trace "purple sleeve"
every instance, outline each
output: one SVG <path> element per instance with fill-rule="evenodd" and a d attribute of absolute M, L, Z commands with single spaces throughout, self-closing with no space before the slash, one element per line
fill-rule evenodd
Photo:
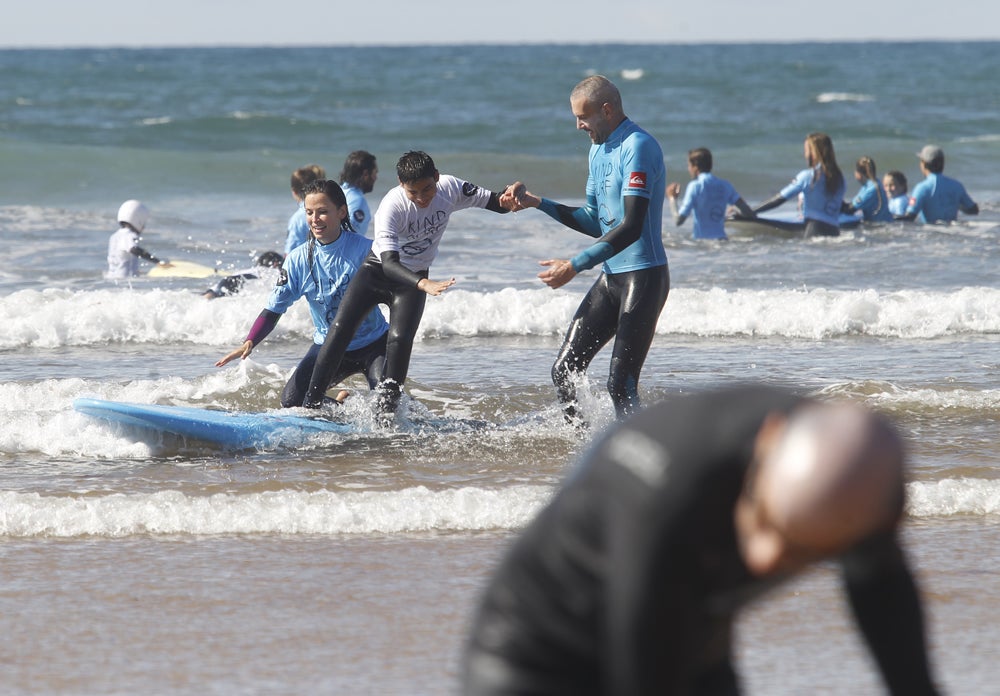
<path fill-rule="evenodd" d="M 255 347 L 269 335 L 276 325 L 281 315 L 265 308 L 256 319 L 245 340 L 251 341 Z"/>

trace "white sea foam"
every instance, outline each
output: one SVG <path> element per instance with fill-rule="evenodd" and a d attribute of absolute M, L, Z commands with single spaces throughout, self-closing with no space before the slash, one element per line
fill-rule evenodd
<path fill-rule="evenodd" d="M 522 528 L 550 498 L 554 490 L 552 486 L 522 485 L 498 489 L 468 487 L 434 490 L 419 486 L 396 491 L 311 491 L 282 490 L 254 493 L 193 496 L 172 489 L 153 493 L 48 495 L 10 491 L 0 492 L 0 537 L 119 537 L 154 534 L 214 535 L 223 534 L 392 534 L 437 531 L 474 531 Z M 909 483 L 907 514 L 913 518 L 1000 515 L 1000 481 L 969 479 L 948 479 L 932 483 Z"/>
<path fill-rule="evenodd" d="M 331 534 L 402 533 L 428 531 L 512 529 L 523 526 L 551 496 L 551 487 L 524 485 L 495 490 L 469 487 L 434 491 L 422 486 L 396 491 L 331 492 L 325 491 L 306 492 L 287 490 L 237 495 L 190 496 L 176 490 L 137 494 L 52 496 L 34 493 L 0 492 L 0 537 L 58 537 L 95 536 L 117 537 L 148 534 Z"/>
<path fill-rule="evenodd" d="M 860 93 L 840 92 L 825 92 L 817 95 L 816 100 L 819 103 L 846 102 L 865 102 L 874 101 L 875 97 L 872 95 Z"/>
<path fill-rule="evenodd" d="M 852 335 L 916 339 L 1000 332 L 1000 288 L 971 287 L 950 291 L 804 290 L 674 289 L 658 324 L 658 333 L 720 337 L 769 336 L 814 339 Z M 0 298 L 0 316 L 5 317 L 5 330 L 0 337 L 0 350 L 117 344 L 153 344 L 184 343 L 227 347 L 242 338 L 264 303 L 267 287 L 253 288 L 238 297 L 208 302 L 191 290 L 145 289 L 137 287 L 88 291 L 61 289 L 25 290 Z M 521 290 L 510 288 L 494 292 L 454 291 L 428 302 L 418 337 L 558 335 L 563 332 L 583 295 L 542 289 Z M 298 302 L 279 323 L 274 336 L 310 337 L 314 330 L 304 302 Z"/>

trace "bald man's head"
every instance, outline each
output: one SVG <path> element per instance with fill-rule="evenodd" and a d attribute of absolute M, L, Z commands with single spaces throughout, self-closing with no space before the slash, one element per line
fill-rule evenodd
<path fill-rule="evenodd" d="M 802 407 L 787 417 L 769 417 L 758 436 L 755 466 L 737 508 L 737 530 L 745 562 L 759 575 L 841 553 L 875 532 L 891 529 L 901 516 L 903 500 L 903 449 L 896 431 L 880 417 L 856 405 L 816 403 Z"/>

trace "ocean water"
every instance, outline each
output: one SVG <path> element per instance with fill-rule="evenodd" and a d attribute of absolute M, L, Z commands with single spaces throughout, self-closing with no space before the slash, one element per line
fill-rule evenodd
<path fill-rule="evenodd" d="M 427 303 L 398 424 L 389 431 L 372 430 L 369 395 L 356 381 L 344 415 L 359 424 L 358 435 L 317 437 L 272 450 L 234 452 L 101 423 L 71 409 L 76 397 L 260 411 L 276 407 L 281 388 L 311 339 L 306 307 L 296 305 L 248 361 L 218 369 L 212 364 L 241 341 L 266 299 L 270 280 L 253 281 L 237 296 L 211 301 L 199 297 L 206 281 L 141 277 L 119 284 L 103 280 L 106 246 L 120 202 L 139 197 L 153 210 L 143 244 L 157 255 L 239 270 L 261 251 L 281 248 L 292 202 L 287 181 L 293 168 L 316 161 L 335 179 L 347 152 L 363 147 L 378 155 L 381 177 L 369 198 L 372 208 L 394 183 L 394 160 L 409 148 L 431 152 L 440 169 L 494 189 L 520 178 L 535 192 L 573 204 L 582 199 L 589 139 L 574 129 L 567 93 L 580 78 L 597 71 L 617 81 L 628 113 L 661 140 L 671 181 L 687 182 L 685 152 L 695 146 L 713 149 L 716 173 L 731 180 L 752 205 L 771 196 L 802 167 L 802 139 L 814 129 L 829 132 L 845 173 L 862 154 L 919 182 L 915 152 L 930 141 L 946 149 L 946 172 L 963 181 L 982 213 L 950 225 L 866 225 L 833 239 L 805 240 L 739 229 L 728 242 L 694 242 L 689 224 L 663 227 L 673 286 L 639 385 L 645 402 L 749 380 L 858 401 L 892 416 L 907 437 L 912 466 L 904 537 L 926 599 L 932 660 L 948 693 L 990 694 L 1000 677 L 993 648 L 1000 634 L 1000 447 L 1000 167 L 1000 100 L 994 87 L 1000 43 L 483 47 L 0 51 L 0 497 L 0 692 L 14 694 L 454 693 L 464 631 L 478 592 L 509 540 L 544 503 L 569 466 L 614 418 L 604 387 L 609 356 L 595 359 L 581 397 L 592 426 L 584 436 L 561 423 L 548 373 L 569 320 L 595 273 L 554 292 L 537 281 L 538 260 L 573 255 L 588 242 L 534 210 L 501 217 L 478 209 L 454 215 L 431 276 L 458 278 L 455 288 Z M 878 677 L 846 611 L 835 572 L 823 566 L 753 608 L 740 623 L 737 655 L 749 694 L 879 693 Z"/>

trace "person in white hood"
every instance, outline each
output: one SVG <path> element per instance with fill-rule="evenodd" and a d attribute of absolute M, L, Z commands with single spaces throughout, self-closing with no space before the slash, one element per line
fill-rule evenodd
<path fill-rule="evenodd" d="M 119 228 L 109 239 L 107 262 L 108 268 L 105 277 L 111 279 L 121 279 L 138 276 L 139 258 L 167 267 L 171 265 L 168 260 L 157 258 L 140 246 L 141 234 L 150 216 L 149 209 L 138 200 L 130 199 L 120 206 L 117 217 Z"/>

